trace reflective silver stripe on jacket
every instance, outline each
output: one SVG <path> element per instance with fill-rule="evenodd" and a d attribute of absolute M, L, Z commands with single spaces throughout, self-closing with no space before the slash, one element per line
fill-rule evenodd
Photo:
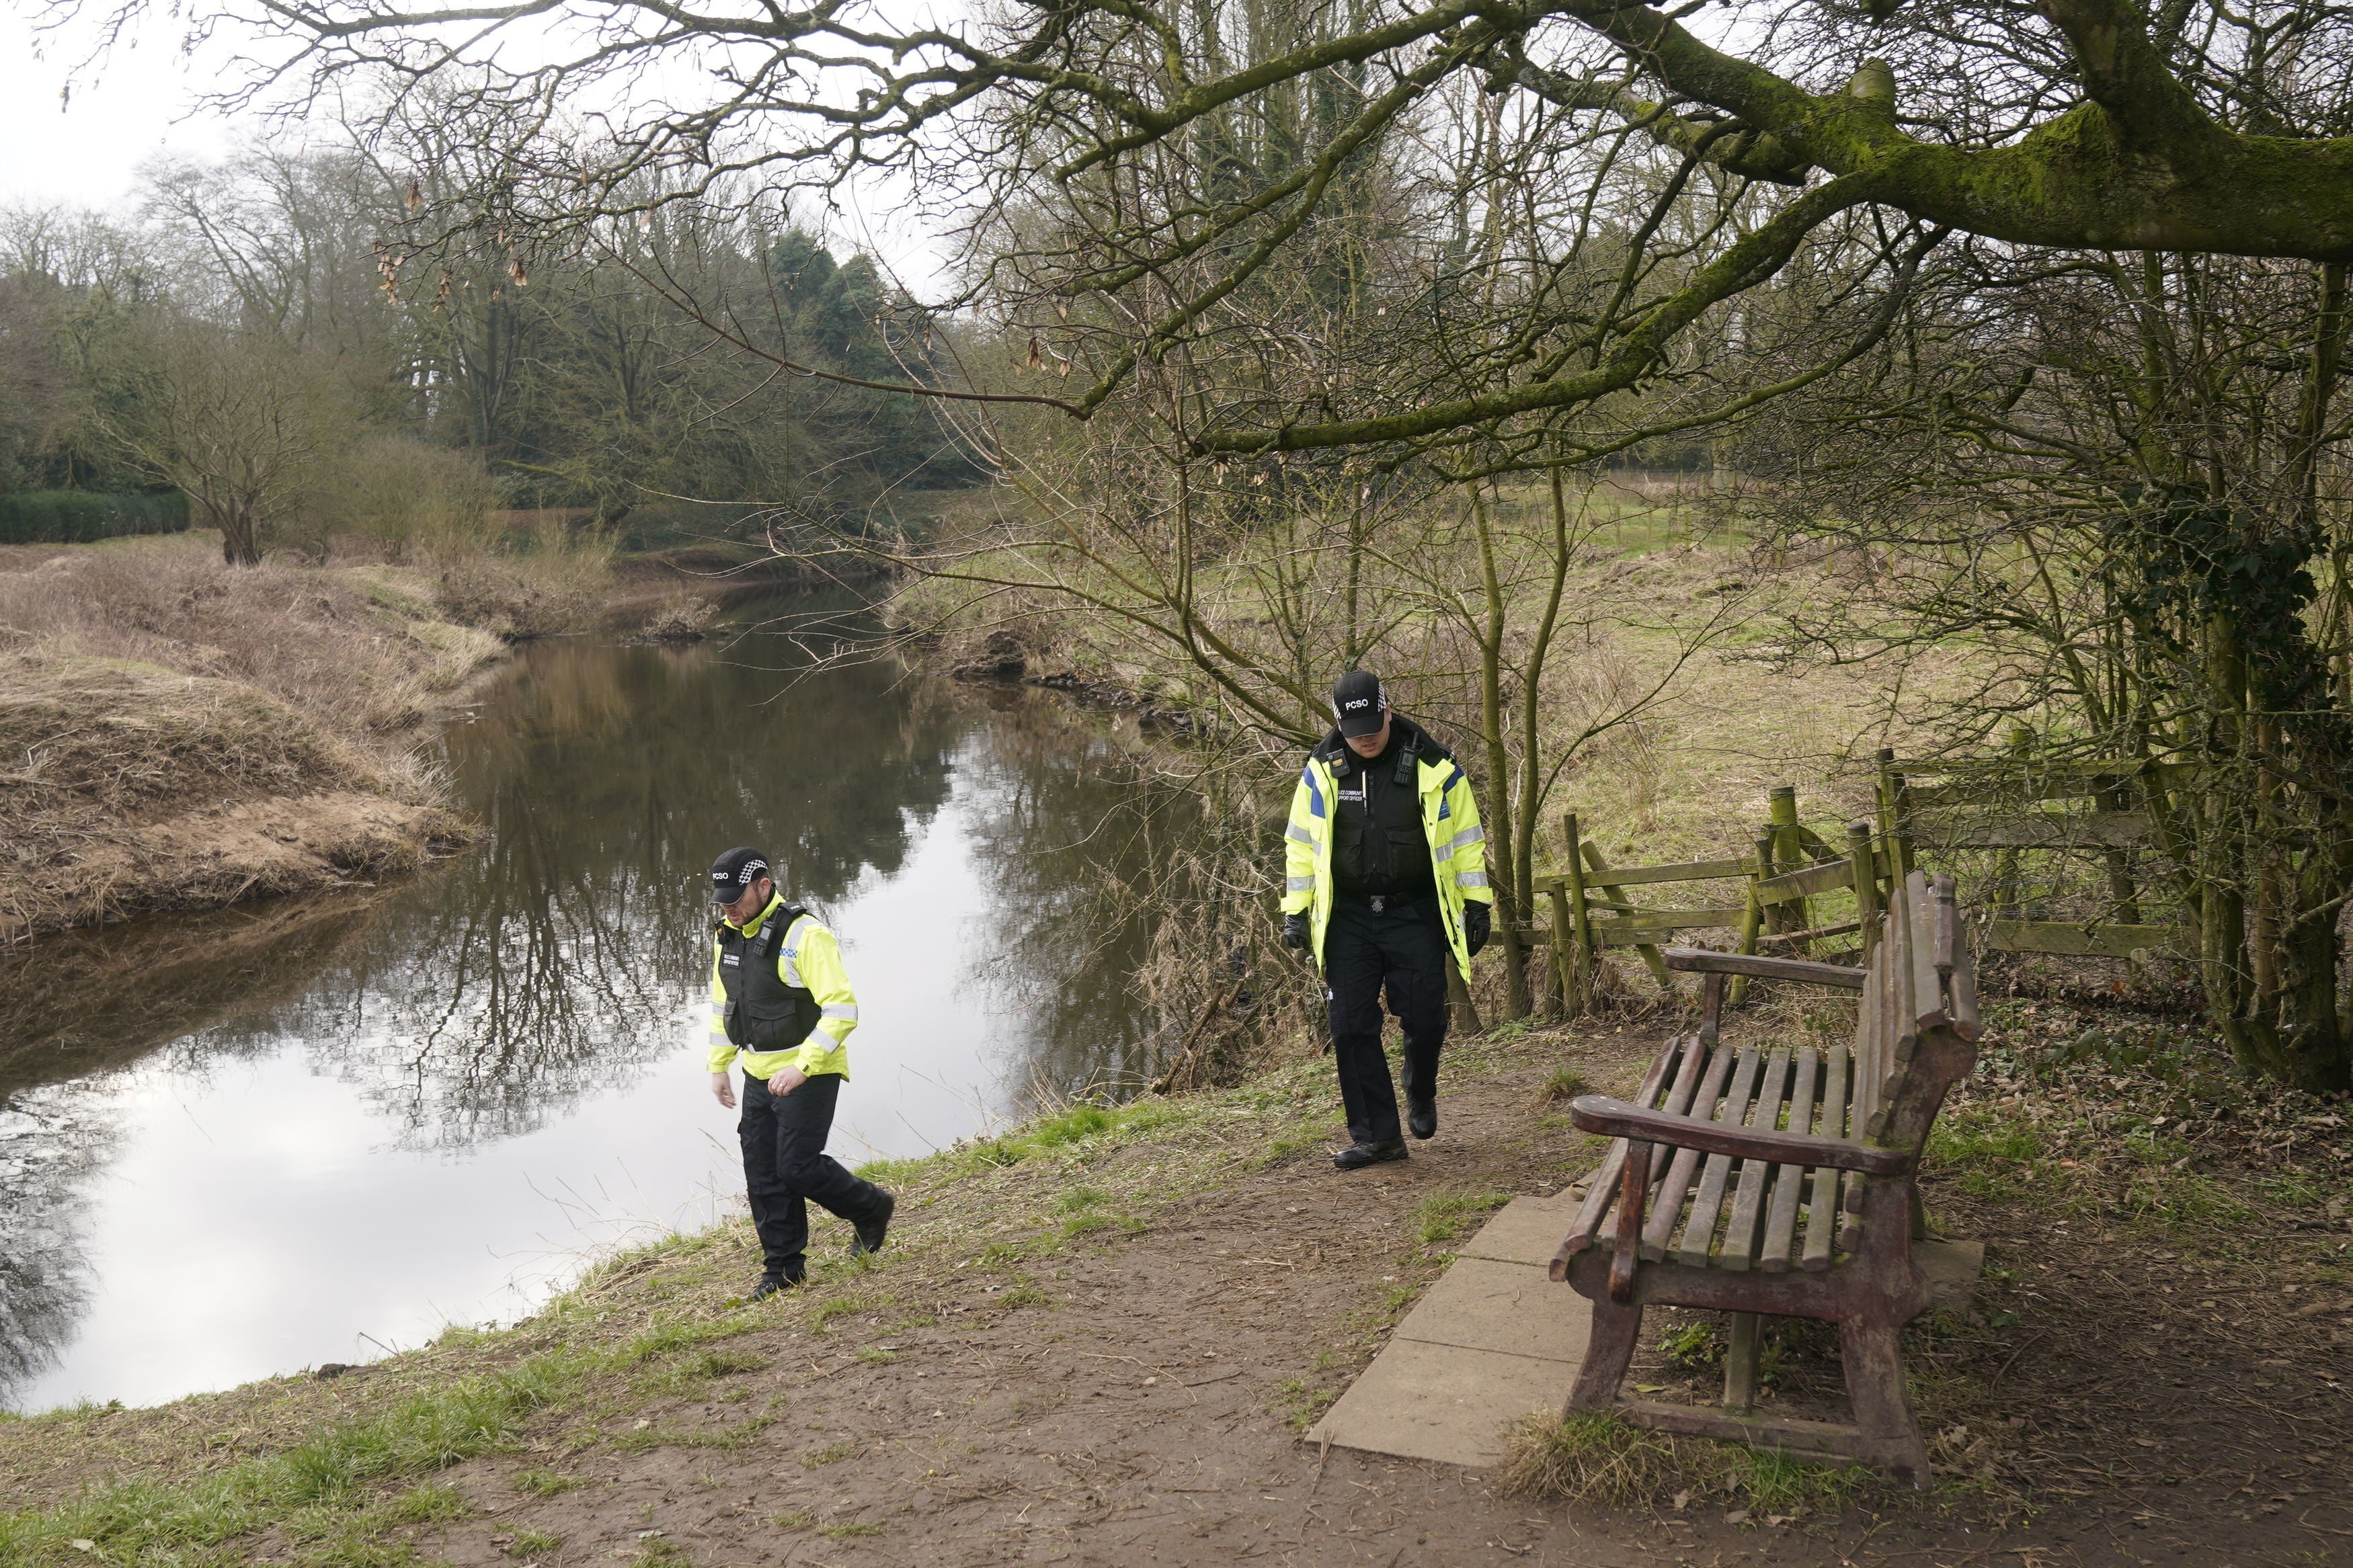
<path fill-rule="evenodd" d="M 1482 843 L 1486 837 L 1482 826 L 1473 826 L 1457 834 L 1448 844 L 1445 853 L 1450 857 L 1471 846 Z"/>
<path fill-rule="evenodd" d="M 859 1008 L 853 1005 L 834 1005 L 822 1006 L 820 1012 L 822 1017 L 841 1018 L 856 1021 L 859 1016 Z"/>
<path fill-rule="evenodd" d="M 1290 877 L 1286 878 L 1286 892 L 1312 890 L 1316 881 L 1313 875 Z"/>
<path fill-rule="evenodd" d="M 1315 841 L 1313 834 L 1298 824 L 1294 822 L 1287 824 L 1285 836 L 1287 839 L 1303 844 L 1313 846 Z"/>
<path fill-rule="evenodd" d="M 1466 889 L 1472 888 L 1487 888 L 1489 884 L 1488 875 L 1483 871 L 1465 871 L 1457 873 L 1456 879 L 1458 887 Z"/>

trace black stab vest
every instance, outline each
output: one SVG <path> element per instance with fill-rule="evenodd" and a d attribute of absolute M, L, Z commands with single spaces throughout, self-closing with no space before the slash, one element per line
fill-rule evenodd
<path fill-rule="evenodd" d="M 778 973 L 778 956 L 792 925 L 807 911 L 789 902 L 775 908 L 755 937 L 722 922 L 714 931 L 720 983 L 726 998 L 723 1017 L 727 1040 L 741 1049 L 764 1053 L 784 1051 L 803 1043 L 821 1016 L 820 1005 L 808 988 L 787 985 Z"/>

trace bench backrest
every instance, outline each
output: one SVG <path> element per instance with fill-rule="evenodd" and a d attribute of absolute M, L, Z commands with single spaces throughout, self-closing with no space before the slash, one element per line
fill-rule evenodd
<path fill-rule="evenodd" d="M 1874 1145 L 1918 1153 L 1947 1093 L 1974 1065 L 1976 1042 L 1982 1031 L 1969 953 L 1961 939 L 1953 880 L 1915 871 L 1890 898 L 1882 939 L 1875 946 L 1861 995 L 1854 1048 L 1852 1137 Z"/>

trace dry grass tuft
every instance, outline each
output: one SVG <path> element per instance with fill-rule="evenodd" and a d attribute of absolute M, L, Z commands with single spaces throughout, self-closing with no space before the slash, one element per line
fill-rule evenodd
<path fill-rule="evenodd" d="M 1634 1427 L 1609 1413 L 1581 1412 L 1560 1417 L 1539 1412 L 1525 1416 L 1508 1432 L 1504 1459 L 1498 1473 L 1497 1490 L 1507 1497 L 1624 1508 L 1659 1501 L 1683 1481 L 1684 1472 L 1671 1437 Z"/>
<path fill-rule="evenodd" d="M 88 657 L 19 656 L 0 656 L 0 752 L 10 766 L 0 777 L 0 818 L 16 826 L 78 803 L 115 812 L 216 798 L 226 792 L 302 793 L 325 788 L 387 788 L 389 782 L 377 762 L 263 689 L 234 680 L 185 675 L 151 664 Z"/>
<path fill-rule="evenodd" d="M 1531 1100 L 1531 1109 L 1541 1110 L 1596 1091 L 1595 1087 L 1582 1072 L 1573 1067 L 1561 1067 L 1553 1070 L 1538 1087 Z"/>
<path fill-rule="evenodd" d="M 1858 1489 L 1873 1483 L 1871 1473 L 1859 1467 L 1799 1459 L 1775 1450 L 1704 1438 L 1681 1437 L 1638 1428 L 1609 1412 L 1577 1412 L 1561 1418 L 1537 1411 L 1510 1428 L 1496 1489 L 1504 1496 L 1620 1508 L 1669 1506 L 1679 1511 L 1705 1498 L 1737 1503 L 1778 1521 L 1811 1512 L 1832 1513 L 1843 1509 Z"/>
<path fill-rule="evenodd" d="M 201 539 L 174 537 L 58 549 L 0 550 L 0 826 L 13 852 L 0 867 L 0 941 L 107 920 L 144 910 L 212 907 L 254 894 L 329 886 L 412 866 L 427 847 L 462 830 L 438 805 L 438 787 L 425 763 L 384 737 L 416 724 L 438 697 L 498 656 L 497 636 L 443 618 L 432 580 L 389 568 L 226 567 Z"/>

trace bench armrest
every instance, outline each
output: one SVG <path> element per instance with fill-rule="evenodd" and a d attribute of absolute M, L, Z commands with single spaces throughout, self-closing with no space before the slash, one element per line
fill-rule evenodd
<path fill-rule="evenodd" d="M 1664 950 L 1664 960 L 1669 970 L 1692 973 L 1737 974 L 1767 979 L 1798 981 L 1856 990 L 1862 988 L 1867 972 L 1862 969 L 1795 959 L 1718 952 L 1711 950 L 1673 947 Z"/>
<path fill-rule="evenodd" d="M 1883 1176 L 1908 1174 L 1914 1160 L 1903 1152 L 1818 1135 L 1741 1127 L 1653 1110 L 1603 1096 L 1584 1096 L 1571 1102 L 1571 1119 L 1579 1129 L 1589 1132 L 1741 1158 L 1791 1165 L 1830 1167 Z"/>

